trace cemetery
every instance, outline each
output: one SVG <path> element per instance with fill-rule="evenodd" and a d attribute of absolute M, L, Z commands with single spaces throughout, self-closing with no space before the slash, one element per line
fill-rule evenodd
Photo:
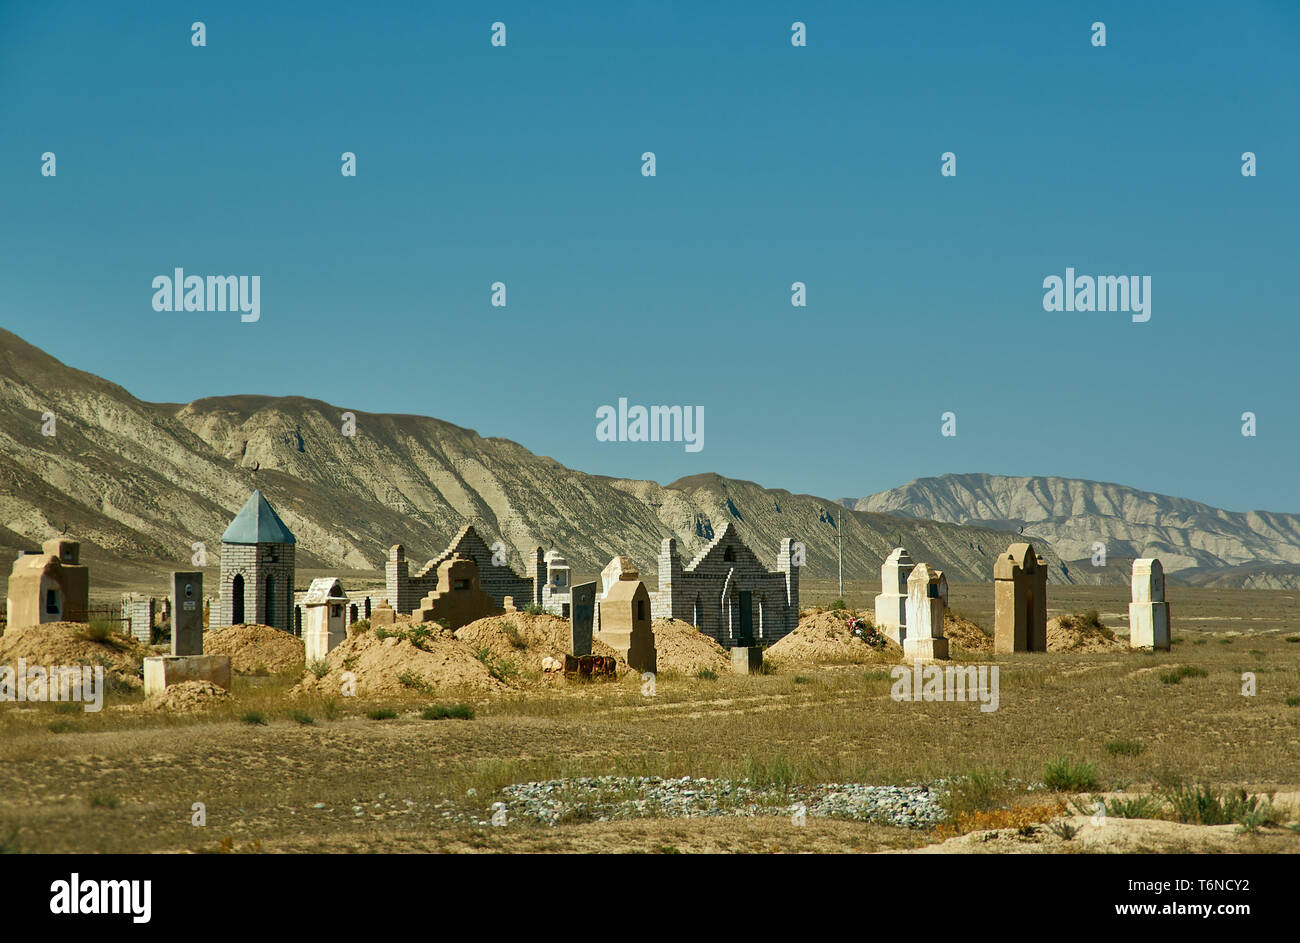
<path fill-rule="evenodd" d="M 400 544 L 390 546 L 381 582 L 329 574 L 298 582 L 295 536 L 263 491 L 254 491 L 225 530 L 212 593 L 199 570 L 172 572 L 163 593 L 123 592 L 115 632 L 90 631 L 95 565 L 68 534 L 16 559 L 9 582 L 0 663 L 106 665 L 103 711 L 49 722 L 50 729 L 155 730 L 161 718 L 173 718 L 194 748 L 297 750 L 290 741 L 334 731 L 366 752 L 373 774 L 314 751 L 295 818 L 270 829 L 291 847 L 316 818 L 330 834 L 364 826 L 381 848 L 396 840 L 405 816 L 426 823 L 436 849 L 465 827 L 485 834 L 493 847 L 527 850 L 537 828 L 571 834 L 573 816 L 605 823 L 616 837 L 624 819 L 644 819 L 649 801 L 662 831 L 677 817 L 700 821 L 690 840 L 725 849 L 730 834 L 762 834 L 797 804 L 830 848 L 867 833 L 876 845 L 964 849 L 978 816 L 961 818 L 951 805 L 963 772 L 977 762 L 1007 765 L 1032 781 L 1036 765 L 1079 744 L 1054 711 L 1044 715 L 1025 684 L 1045 685 L 1087 717 L 1117 685 L 1141 700 L 1198 697 L 1181 707 L 1206 726 L 1194 739 L 1213 741 L 1222 709 L 1187 670 L 1183 629 L 1172 624 L 1162 564 L 1152 556 L 1134 560 L 1122 600 L 1106 592 L 1106 621 L 1127 613 L 1128 638 L 1078 607 L 1082 588 L 1049 587 L 1043 556 L 1028 542 L 1013 540 L 991 565 L 988 583 L 950 586 L 941 562 L 899 546 L 880 553 L 880 583 L 854 589 L 865 606 L 805 601 L 791 536 L 766 561 L 726 525 L 685 565 L 672 538 L 661 543 L 656 584 L 649 584 L 631 555 L 615 554 L 594 579 L 577 578 L 560 550 L 535 547 L 524 553 L 526 576 L 503 560 L 474 526 L 465 525 L 437 555 L 416 568 Z M 861 746 L 885 735 L 891 724 L 904 724 L 913 746 L 907 755 L 817 752 L 828 729 Z M 1071 820 L 1067 796 L 1014 812 L 1040 822 L 1036 850 L 1071 850 L 1046 825 Z M 1184 763 L 1195 742 L 1159 744 L 1159 714 L 1126 725 L 1164 763 Z M 525 728 L 550 760 L 514 760 L 504 783 L 483 778 Z M 453 779 L 426 766 L 427 747 L 452 737 L 463 752 Z M 640 744 L 637 776 L 622 776 L 609 737 Z M 482 789 L 524 830 L 504 833 L 475 799 Z M 392 797 L 420 769 L 442 798 Z M 787 762 L 832 764 L 832 778 L 772 772 Z M 1232 636 L 1210 636 L 1202 651 L 1221 672 Z M 1092 850 L 1121 850 L 1127 830 L 1080 838 Z M 1300 782 L 1300 767 L 1272 752 L 1275 781 Z M 0 710 L 0 728 L 21 733 L 32 719 Z M 993 829 L 989 847 L 1016 851 L 1016 841 Z M 1096 774 L 1087 774 L 1064 791 L 1095 788 Z M 718 831 L 721 819 L 744 821 L 739 833 Z M 1266 651 L 1296 655 L 1279 636 Z M 1218 851 L 1239 846 L 1195 833 Z M 554 718 L 539 729 L 530 716 Z"/>

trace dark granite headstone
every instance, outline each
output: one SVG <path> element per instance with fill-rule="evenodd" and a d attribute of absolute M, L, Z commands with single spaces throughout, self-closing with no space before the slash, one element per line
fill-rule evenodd
<path fill-rule="evenodd" d="M 571 655 L 579 656 L 590 655 L 592 651 L 596 587 L 595 581 L 573 586 L 571 593 L 570 640 Z"/>
<path fill-rule="evenodd" d="M 203 572 L 174 572 L 172 576 L 171 603 L 171 655 L 201 655 L 203 651 Z"/>

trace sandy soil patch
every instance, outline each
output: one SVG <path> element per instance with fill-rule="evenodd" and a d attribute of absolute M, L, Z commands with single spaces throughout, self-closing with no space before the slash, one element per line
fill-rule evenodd
<path fill-rule="evenodd" d="M 205 632 L 203 640 L 204 654 L 230 655 L 232 671 L 245 674 L 276 673 L 299 671 L 304 667 L 304 643 L 289 633 L 265 625 L 243 624 Z"/>
<path fill-rule="evenodd" d="M 8 628 L 0 638 L 0 664 L 16 669 L 18 659 L 24 659 L 27 667 L 75 666 L 84 665 L 104 667 L 105 681 L 116 685 L 134 688 L 142 687 L 142 659 L 151 652 L 131 637 L 115 635 L 104 641 L 96 641 L 86 638 L 87 624 L 58 622 L 26 627 Z"/>
<path fill-rule="evenodd" d="M 230 698 L 229 693 L 220 687 L 208 681 L 186 681 L 167 687 L 164 692 L 149 698 L 146 703 L 151 709 L 181 713 L 191 713 L 203 711 L 214 705 Z"/>
<path fill-rule="evenodd" d="M 766 650 L 767 657 L 777 664 L 804 665 L 847 663 L 898 663 L 902 656 L 901 647 L 887 639 L 884 648 L 874 649 L 852 633 L 847 620 L 858 615 L 870 625 L 871 619 L 868 614 L 847 610 L 813 610 L 802 616 L 796 629 Z"/>
<path fill-rule="evenodd" d="M 344 672 L 355 676 L 356 692 L 359 696 L 398 696 L 416 693 L 437 693 L 446 689 L 468 689 L 485 693 L 503 691 L 517 670 L 489 656 L 485 661 L 476 657 L 477 647 L 456 637 L 454 633 L 435 623 L 389 627 L 401 630 L 405 636 L 389 635 L 383 638 L 373 629 L 352 634 L 327 656 L 328 671 L 319 678 L 309 669 L 292 693 L 337 696 L 342 689 Z"/>
<path fill-rule="evenodd" d="M 945 611 L 944 634 L 953 647 L 968 653 L 992 653 L 994 640 L 979 625 L 960 615 L 956 615 L 951 611 Z"/>
<path fill-rule="evenodd" d="M 1128 649 L 1128 642 L 1117 639 L 1108 627 L 1100 623 L 1088 623 L 1074 615 L 1067 614 L 1050 619 L 1047 624 L 1047 648 L 1048 652 L 1092 653 Z"/>

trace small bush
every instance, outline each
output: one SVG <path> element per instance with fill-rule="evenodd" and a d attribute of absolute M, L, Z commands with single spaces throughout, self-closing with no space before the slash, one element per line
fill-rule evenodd
<path fill-rule="evenodd" d="M 1194 786 L 1175 786 L 1166 791 L 1165 796 L 1170 808 L 1170 815 L 1176 821 L 1191 824 L 1211 825 L 1240 824 L 1246 821 L 1253 821 L 1259 824 L 1270 824 L 1280 818 L 1270 801 L 1262 800 L 1260 796 L 1250 795 L 1242 788 L 1222 792 L 1214 787 L 1204 783 Z"/>
<path fill-rule="evenodd" d="M 1049 824 L 1048 828 L 1051 832 L 1065 841 L 1071 841 L 1078 833 L 1080 828 L 1064 820 L 1060 820 Z"/>
<path fill-rule="evenodd" d="M 535 603 L 528 603 L 523 607 L 522 611 L 527 614 L 532 615 L 543 615 L 548 613 L 542 605 Z"/>
<path fill-rule="evenodd" d="M 1233 644 L 1234 640 L 1232 637 L 1225 637 L 1218 640 L 1220 644 L 1227 645 Z"/>
<path fill-rule="evenodd" d="M 322 710 L 326 719 L 332 721 L 338 718 L 341 714 L 341 710 L 338 701 L 332 697 L 327 697 L 322 702 Z"/>
<path fill-rule="evenodd" d="M 266 723 L 264 716 L 260 711 L 250 710 L 241 715 L 240 720 L 246 724 L 253 725 L 265 725 Z"/>
<path fill-rule="evenodd" d="M 309 671 L 313 674 L 316 679 L 323 679 L 328 673 L 330 669 L 329 662 L 325 659 L 315 659 L 308 666 Z"/>
<path fill-rule="evenodd" d="M 1104 747 L 1107 753 L 1113 756 L 1136 756 L 1143 752 L 1144 748 L 1144 744 L 1140 741 L 1128 739 L 1118 739 L 1106 743 Z"/>
<path fill-rule="evenodd" d="M 87 640 L 100 643 L 109 641 L 116 635 L 120 634 L 120 623 L 113 620 L 97 619 L 89 622 L 80 634 Z"/>
<path fill-rule="evenodd" d="M 1178 684 L 1186 677 L 1207 677 L 1207 670 L 1198 666 L 1188 665 L 1181 665 L 1169 671 L 1163 672 L 1158 676 L 1163 684 Z"/>
<path fill-rule="evenodd" d="M 950 777 L 949 785 L 940 800 L 948 822 L 957 822 L 962 816 L 990 812 L 1008 799 L 1010 791 L 1005 774 L 997 770 L 978 769 L 961 776 Z"/>
<path fill-rule="evenodd" d="M 506 637 L 511 646 L 517 650 L 523 650 L 527 649 L 528 645 L 527 641 L 521 635 L 518 628 L 513 621 L 506 621 L 503 626 L 503 630 Z"/>
<path fill-rule="evenodd" d="M 805 684 L 812 683 L 812 679 L 808 677 L 804 676 L 795 676 L 793 679 L 793 683 L 798 684 Z"/>
<path fill-rule="evenodd" d="M 1137 796 L 1116 796 L 1105 800 L 1101 800 L 1106 814 L 1113 817 L 1131 819 L 1143 819 L 1156 818 L 1165 804 L 1159 796 L 1151 795 L 1139 795 Z"/>
<path fill-rule="evenodd" d="M 77 729 L 76 725 L 66 720 L 56 720 L 48 725 L 48 729 L 53 733 L 57 734 L 71 732 Z"/>
<path fill-rule="evenodd" d="M 416 690 L 422 693 L 432 693 L 432 686 L 415 672 L 408 670 L 399 674 L 398 681 L 405 687 Z"/>
<path fill-rule="evenodd" d="M 1192 640 L 1193 645 L 1202 645 L 1207 644 L 1207 639 L 1199 637 Z"/>
<path fill-rule="evenodd" d="M 117 797 L 110 794 L 92 794 L 89 798 L 89 803 L 92 808 L 98 808 L 117 809 L 120 805 L 120 801 Z"/>
<path fill-rule="evenodd" d="M 1284 641 L 1288 643 L 1300 643 L 1300 635 L 1290 635 L 1285 637 Z"/>
<path fill-rule="evenodd" d="M 398 716 L 395 710 L 388 708 L 378 708 L 367 711 L 366 715 L 369 719 L 379 721 L 393 719 Z"/>
<path fill-rule="evenodd" d="M 1287 706 L 1293 707 L 1300 706 L 1300 696 L 1288 696 L 1284 702 Z"/>
<path fill-rule="evenodd" d="M 831 603 L 830 608 L 833 611 L 841 611 L 847 608 L 844 598 L 838 598 Z"/>
<path fill-rule="evenodd" d="M 472 720 L 474 716 L 474 711 L 469 705 L 463 704 L 453 705 L 436 705 L 425 708 L 420 715 L 423 720 L 457 719 Z"/>
<path fill-rule="evenodd" d="M 714 670 L 706 668 L 701 668 L 696 673 L 695 677 L 700 680 L 705 680 L 712 681 L 717 680 L 718 676 Z"/>
<path fill-rule="evenodd" d="M 314 719 L 311 715 L 301 710 L 295 710 L 290 713 L 293 720 L 302 725 L 314 725 Z"/>
<path fill-rule="evenodd" d="M 1044 785 L 1049 789 L 1057 791 L 1082 791 L 1096 789 L 1098 784 L 1095 764 L 1088 761 L 1076 760 L 1070 757 L 1062 756 L 1045 764 L 1043 776 Z"/>

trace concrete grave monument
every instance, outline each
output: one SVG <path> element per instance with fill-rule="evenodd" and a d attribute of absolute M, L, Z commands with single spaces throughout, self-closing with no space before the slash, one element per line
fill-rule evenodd
<path fill-rule="evenodd" d="M 995 610 L 994 651 L 998 653 L 1029 651 L 1046 651 L 1047 569 L 1045 560 L 1036 553 L 1030 542 L 1013 543 L 994 565 Z"/>
<path fill-rule="evenodd" d="M 943 633 L 944 618 L 948 592 L 946 580 L 942 572 L 923 562 L 913 568 L 907 583 L 908 594 L 906 601 L 906 633 L 903 647 L 905 656 L 915 659 L 947 659 L 949 654 L 948 642 Z"/>
<path fill-rule="evenodd" d="M 908 594 L 908 579 L 916 565 L 905 548 L 896 547 L 890 553 L 881 567 L 882 592 L 875 597 L 875 625 L 877 630 L 898 644 L 903 644 L 906 632 L 906 605 Z"/>
<path fill-rule="evenodd" d="M 1162 563 L 1156 558 L 1140 558 L 1134 560 L 1132 567 L 1131 600 L 1129 607 L 1130 647 L 1166 651 L 1170 651 L 1171 643 L 1169 604 L 1165 600 L 1165 584 Z"/>

